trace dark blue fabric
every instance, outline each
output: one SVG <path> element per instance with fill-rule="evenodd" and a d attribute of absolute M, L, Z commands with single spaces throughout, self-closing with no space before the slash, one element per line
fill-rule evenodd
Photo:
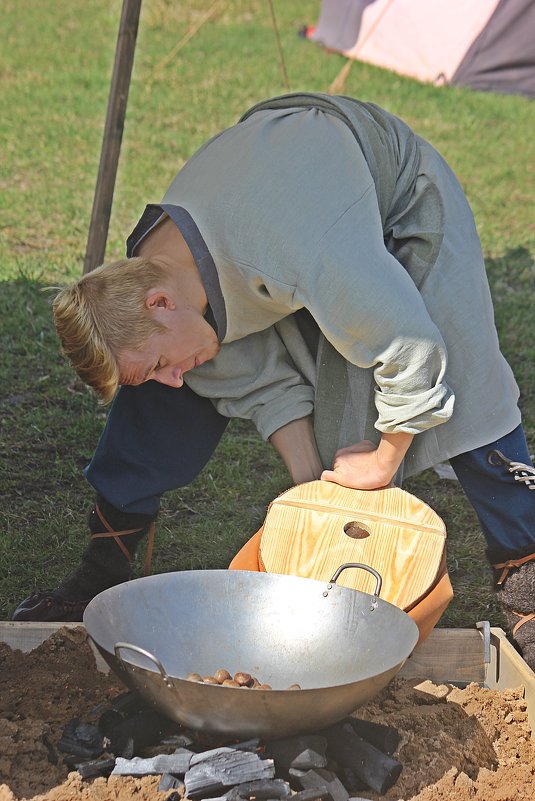
<path fill-rule="evenodd" d="M 449 460 L 465 493 L 476 511 L 487 542 L 487 554 L 492 564 L 516 556 L 522 556 L 535 552 L 535 490 L 529 490 L 522 482 L 517 482 L 505 466 L 488 464 L 488 453 L 494 449 L 501 451 L 508 459 L 532 465 L 522 425 L 518 426 L 513 432 L 485 446 L 452 458 Z"/>
<path fill-rule="evenodd" d="M 159 507 L 161 495 L 166 491 L 189 484 L 200 472 L 214 452 L 229 420 L 218 413 L 210 400 L 197 396 L 186 385 L 176 389 L 151 380 L 138 386 L 121 387 L 111 407 L 105 428 L 101 436 L 91 463 L 85 470 L 86 477 L 92 486 L 115 507 L 125 512 L 154 515 Z"/>

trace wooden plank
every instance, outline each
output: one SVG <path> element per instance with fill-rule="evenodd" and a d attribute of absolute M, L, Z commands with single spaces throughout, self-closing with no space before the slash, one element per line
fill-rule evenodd
<path fill-rule="evenodd" d="M 484 684 L 487 678 L 484 660 L 484 642 L 483 637 L 477 629 L 434 629 L 429 637 L 416 648 L 403 667 L 400 674 L 405 678 L 415 678 L 430 679 L 436 683 L 461 682 L 468 682 L 473 681 Z"/>

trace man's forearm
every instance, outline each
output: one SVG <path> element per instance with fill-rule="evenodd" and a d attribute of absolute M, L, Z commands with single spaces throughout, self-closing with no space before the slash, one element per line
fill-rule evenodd
<path fill-rule="evenodd" d="M 295 484 L 319 479 L 323 469 L 314 437 L 312 420 L 309 416 L 291 422 L 275 431 L 269 439 L 271 443 L 280 455 Z"/>
<path fill-rule="evenodd" d="M 413 440 L 414 435 L 403 432 L 399 432 L 394 434 L 389 434 L 383 433 L 377 449 L 377 462 L 394 476 L 401 464 Z"/>

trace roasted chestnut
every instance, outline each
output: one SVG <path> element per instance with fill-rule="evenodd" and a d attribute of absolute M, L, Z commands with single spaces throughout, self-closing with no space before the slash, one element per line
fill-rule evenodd
<path fill-rule="evenodd" d="M 226 681 L 232 679 L 231 674 L 225 669 L 220 668 L 214 673 L 214 677 L 218 682 L 218 683 L 222 684 Z"/>
<path fill-rule="evenodd" d="M 239 686 L 243 686 L 250 687 L 253 685 L 253 678 L 250 674 L 243 672 L 237 672 L 234 676 L 234 681 L 236 681 Z"/>

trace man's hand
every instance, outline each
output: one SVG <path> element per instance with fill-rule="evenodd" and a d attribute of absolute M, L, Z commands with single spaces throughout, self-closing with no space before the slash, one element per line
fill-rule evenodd
<path fill-rule="evenodd" d="M 371 441 L 365 440 L 337 451 L 334 459 L 333 470 L 324 470 L 321 475 L 321 479 L 354 489 L 370 490 L 383 488 L 389 485 L 398 469 L 413 439 L 413 435 L 402 432 L 395 434 L 383 434 L 380 442 L 377 448 Z"/>

